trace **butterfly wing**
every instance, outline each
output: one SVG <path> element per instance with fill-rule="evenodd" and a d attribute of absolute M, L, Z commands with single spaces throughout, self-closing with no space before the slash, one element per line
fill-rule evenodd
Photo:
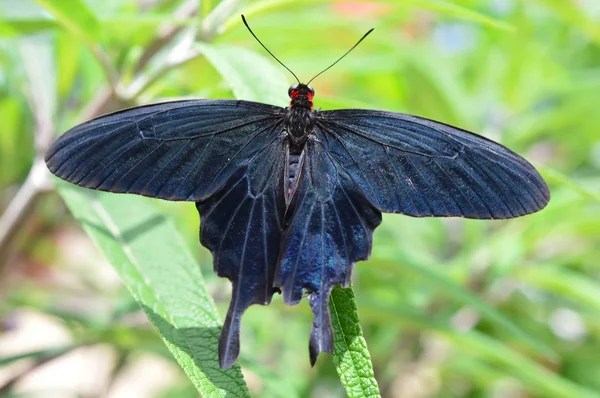
<path fill-rule="evenodd" d="M 239 355 L 240 345 L 240 323 L 243 312 L 252 304 L 269 305 L 273 294 L 279 290 L 273 286 L 273 281 L 280 244 L 285 202 L 283 195 L 283 167 L 287 144 L 285 137 L 281 136 L 267 147 L 242 169 L 235 173 L 220 190 L 207 199 L 196 203 L 201 217 L 200 241 L 213 253 L 213 262 L 215 271 L 219 276 L 228 278 L 232 283 L 232 297 L 219 342 L 219 360 L 222 368 L 227 368 L 233 365 Z"/>
<path fill-rule="evenodd" d="M 535 168 L 523 158 L 501 145 L 477 135 L 439 122 L 404 114 L 380 111 L 351 109 L 319 112 L 317 124 L 323 145 L 340 166 L 345 169 L 371 203 L 381 211 L 399 213 L 417 217 L 434 216 L 457 216 L 479 219 L 500 219 L 520 216 L 540 210 L 548 203 L 550 195 L 546 184 Z"/>
<path fill-rule="evenodd" d="M 57 140 L 46 156 L 48 168 L 59 177 L 85 187 L 121 193 L 132 193 L 172 200 L 194 200 L 201 217 L 201 243 L 211 250 L 216 273 L 231 280 L 233 288 L 232 298 L 219 343 L 220 365 L 229 368 L 238 357 L 240 318 L 245 309 L 252 304 L 268 304 L 277 288 L 272 287 L 279 247 L 284 207 L 283 186 L 284 155 L 287 150 L 285 138 L 282 134 L 282 108 L 252 102 L 223 100 L 211 101 L 200 100 L 165 103 L 134 108 L 98 118 L 75 127 Z"/>
<path fill-rule="evenodd" d="M 381 214 L 365 197 L 345 170 L 338 165 L 317 140 L 309 140 L 306 144 L 294 197 L 287 211 L 278 267 L 275 277 L 275 285 L 281 288 L 285 303 L 294 305 L 300 301 L 304 290 L 309 292 L 310 305 L 314 314 L 314 321 L 309 344 L 311 363 L 315 362 L 319 352 L 333 352 L 333 340 L 328 303 L 332 287 L 337 284 L 348 286 L 353 264 L 357 261 L 367 259 L 370 255 L 373 231 L 381 221 Z"/>
<path fill-rule="evenodd" d="M 164 199 L 197 201 L 207 197 L 221 187 L 236 171 L 277 138 L 283 109 L 275 106 L 244 101 L 222 100 L 194 100 L 172 102 L 138 107 L 106 115 L 74 127 L 58 139 L 46 154 L 46 163 L 51 172 L 63 179 L 88 188 L 120 193 L 132 193 Z"/>

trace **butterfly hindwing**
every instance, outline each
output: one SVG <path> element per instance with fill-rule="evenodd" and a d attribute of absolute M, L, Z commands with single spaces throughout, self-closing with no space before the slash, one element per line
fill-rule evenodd
<path fill-rule="evenodd" d="M 371 250 L 373 230 L 381 223 L 381 213 L 370 204 L 346 172 L 340 168 L 317 140 L 309 140 L 304 149 L 304 157 L 294 198 L 287 211 L 277 272 L 275 276 L 275 285 L 281 288 L 285 304 L 297 304 L 301 299 L 304 291 L 308 291 L 310 305 L 314 315 L 314 320 L 310 340 L 311 363 L 314 363 L 319 352 L 333 352 L 333 341 L 328 303 L 331 290 L 336 283 L 347 287 L 350 282 L 351 271 L 354 263 L 368 258 Z"/>
<path fill-rule="evenodd" d="M 283 196 L 283 168 L 286 143 L 282 136 L 252 159 L 250 163 L 228 180 L 220 190 L 207 199 L 196 204 L 201 217 L 200 242 L 212 252 L 215 271 L 219 276 L 229 278 L 232 284 L 232 297 L 219 343 L 219 356 L 221 367 L 231 367 L 239 355 L 239 338 L 241 315 L 252 304 L 268 305 L 277 289 L 273 286 L 273 281 L 280 244 L 285 200 Z"/>
<path fill-rule="evenodd" d="M 480 219 L 498 219 L 514 217 L 538 211 L 546 205 L 549 199 L 549 189 L 539 173 L 523 158 L 501 145 L 474 134 L 442 123 L 404 114 L 369 110 L 353 110 L 320 111 L 318 118 L 317 127 L 325 138 L 323 142 L 328 151 L 348 173 L 367 197 L 380 211 L 399 213 L 418 217 L 431 216 L 456 216 Z"/>
<path fill-rule="evenodd" d="M 197 201 L 205 198 L 218 189 L 234 173 L 271 142 L 281 131 L 281 108 L 269 105 L 244 101 L 222 100 L 195 100 L 164 103 L 134 108 L 107 115 L 76 126 L 58 139 L 46 155 L 47 165 L 54 174 L 66 180 L 88 188 L 120 193 L 133 193 L 170 200 L 186 200 Z"/>

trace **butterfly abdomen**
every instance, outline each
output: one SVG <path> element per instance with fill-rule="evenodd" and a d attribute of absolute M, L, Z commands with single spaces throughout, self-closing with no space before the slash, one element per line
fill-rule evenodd
<path fill-rule="evenodd" d="M 297 186 L 298 179 L 304 158 L 304 153 L 303 148 L 299 148 L 291 145 L 288 149 L 288 154 L 286 158 L 285 171 L 285 191 L 286 207 L 288 206 L 295 191 Z"/>

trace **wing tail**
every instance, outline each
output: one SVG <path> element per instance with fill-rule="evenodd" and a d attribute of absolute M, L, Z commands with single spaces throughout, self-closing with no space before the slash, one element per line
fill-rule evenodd
<path fill-rule="evenodd" d="M 311 366 L 315 365 L 319 353 L 325 352 L 333 355 L 334 344 L 329 307 L 329 299 L 332 287 L 331 286 L 325 291 L 310 293 L 309 298 L 310 306 L 314 316 L 309 343 L 309 354 Z"/>
<path fill-rule="evenodd" d="M 219 361 L 220 367 L 225 369 L 231 367 L 236 361 L 240 352 L 240 331 L 241 317 L 243 313 L 249 305 L 248 303 L 240 303 L 237 296 L 236 288 L 239 283 L 233 283 L 233 288 L 234 292 L 231 301 L 221 333 L 218 349 Z"/>

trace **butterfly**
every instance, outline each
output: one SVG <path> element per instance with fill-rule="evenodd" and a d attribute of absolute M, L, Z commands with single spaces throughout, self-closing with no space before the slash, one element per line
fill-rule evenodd
<path fill-rule="evenodd" d="M 331 290 L 336 285 L 349 286 L 353 264 L 370 256 L 374 230 L 381 222 L 381 212 L 398 213 L 415 217 L 462 217 L 476 219 L 507 219 L 535 212 L 545 207 L 551 197 L 545 181 L 530 163 L 502 145 L 465 130 L 425 118 L 400 113 L 363 109 L 317 110 L 313 106 L 314 88 L 299 82 L 289 87 L 290 106 L 284 107 L 240 100 L 187 100 L 141 106 L 102 116 L 74 127 L 58 138 L 45 156 L 49 170 L 62 179 L 87 188 L 118 193 L 129 193 L 169 200 L 195 202 L 201 219 L 200 242 L 212 252 L 215 273 L 232 282 L 232 296 L 219 342 L 219 361 L 222 368 L 233 366 L 240 352 L 240 323 L 243 312 L 252 304 L 269 305 L 275 292 L 282 294 L 285 304 L 296 305 L 306 294 L 314 317 L 309 343 L 310 360 L 313 366 L 320 352 L 333 353 L 333 338 L 328 303 Z M 334 65 L 367 36 L 370 30 Z M 251 34 L 272 54 L 256 37 L 242 17 Z"/>

